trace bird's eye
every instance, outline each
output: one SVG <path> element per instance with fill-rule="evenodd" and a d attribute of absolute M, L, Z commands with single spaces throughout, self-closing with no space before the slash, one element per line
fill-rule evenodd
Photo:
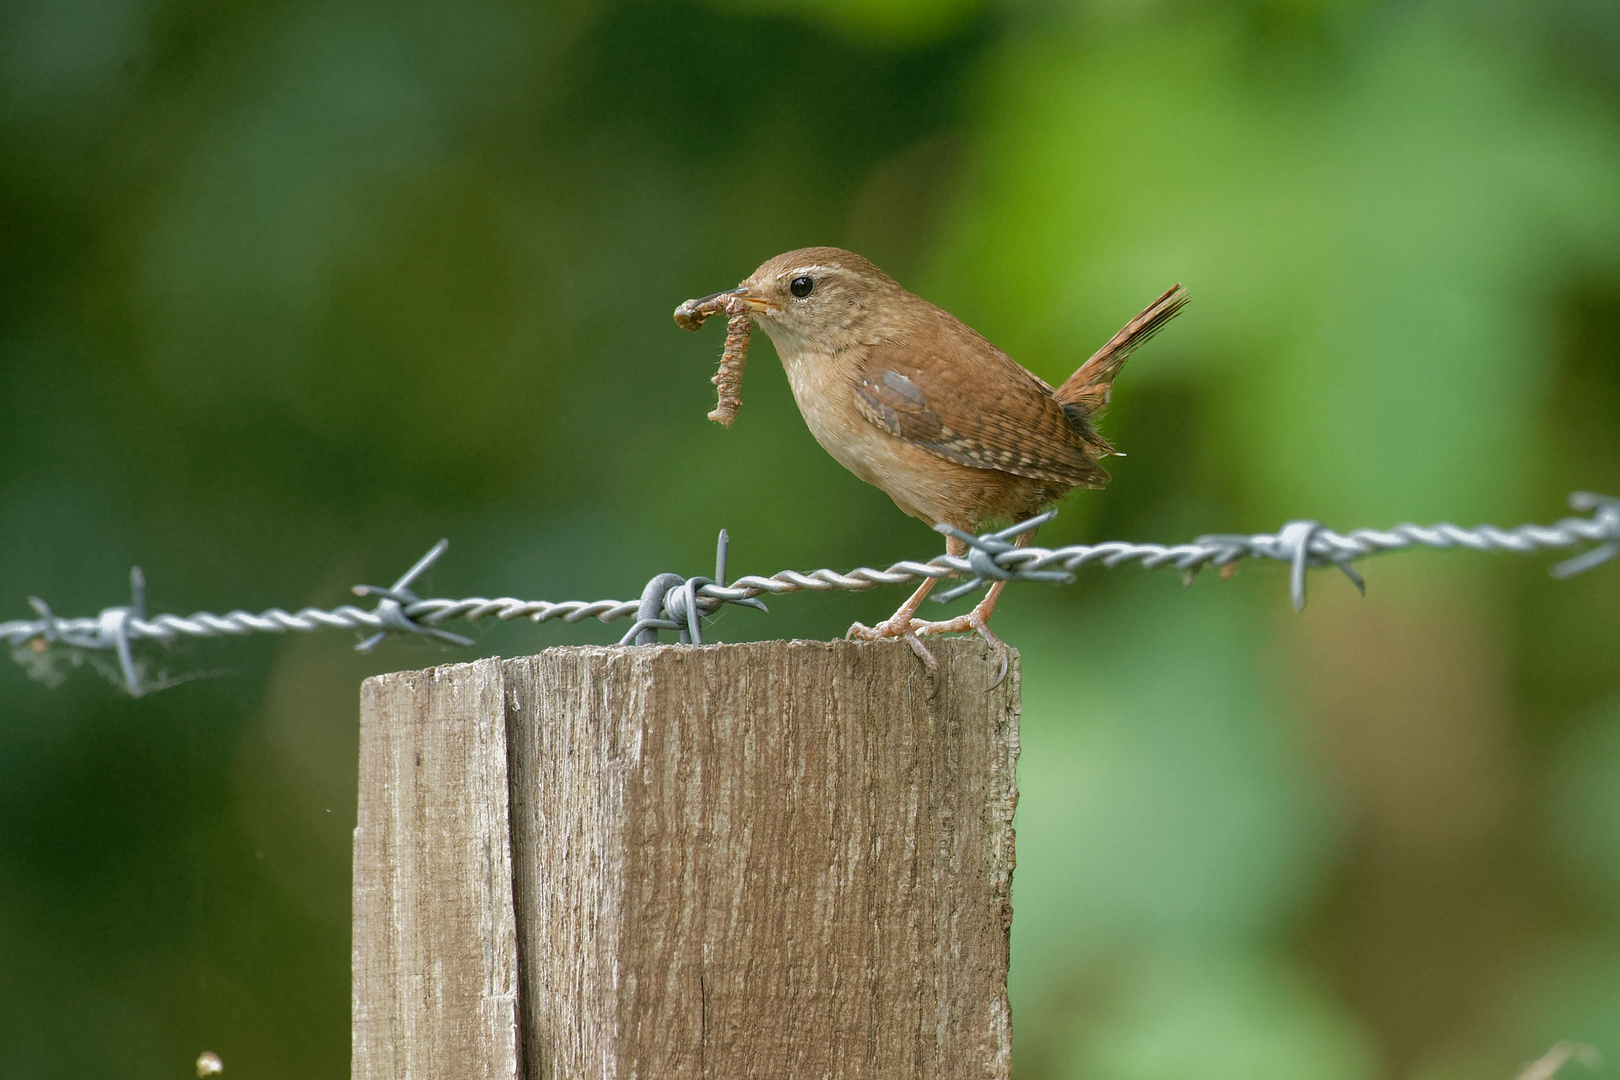
<path fill-rule="evenodd" d="M 808 276 L 800 276 L 792 280 L 790 287 L 791 294 L 798 298 L 804 298 L 811 294 L 815 286 L 815 280 Z"/>

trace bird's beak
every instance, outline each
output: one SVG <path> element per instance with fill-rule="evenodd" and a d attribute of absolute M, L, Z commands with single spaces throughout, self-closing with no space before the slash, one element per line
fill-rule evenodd
<path fill-rule="evenodd" d="M 718 302 L 725 297 L 736 297 L 746 302 L 751 313 L 756 315 L 769 313 L 774 306 L 768 301 L 756 295 L 744 284 L 732 290 L 717 294 L 708 299 Z"/>
<path fill-rule="evenodd" d="M 727 312 L 736 300 L 743 300 L 750 314 L 757 316 L 770 314 L 774 306 L 768 301 L 753 294 L 746 285 L 684 302 L 675 311 L 676 322 L 688 330 L 695 330 L 710 316 Z"/>

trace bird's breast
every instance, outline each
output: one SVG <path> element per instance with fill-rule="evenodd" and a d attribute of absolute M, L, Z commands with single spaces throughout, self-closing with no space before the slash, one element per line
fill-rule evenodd
<path fill-rule="evenodd" d="M 874 436 L 893 439 L 866 422 L 854 405 L 852 365 L 840 362 L 839 356 L 803 351 L 783 352 L 783 363 L 797 404 L 813 437 L 839 462 L 866 481 L 883 486 L 873 472 L 873 459 L 882 457 L 883 453 Z"/>
<path fill-rule="evenodd" d="M 903 511 L 930 524 L 944 520 L 954 524 L 976 520 L 977 515 L 961 498 L 996 475 L 954 464 L 880 428 L 862 417 L 855 403 L 854 381 L 856 366 L 848 357 L 803 351 L 790 353 L 779 349 L 797 405 L 815 439 L 835 460 L 861 479 L 885 491 Z"/>

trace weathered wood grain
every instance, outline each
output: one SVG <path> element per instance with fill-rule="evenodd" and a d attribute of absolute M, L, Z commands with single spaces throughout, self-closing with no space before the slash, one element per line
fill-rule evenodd
<path fill-rule="evenodd" d="M 516 915 L 517 1031 L 522 1076 L 573 1080 L 681 1080 L 681 1078 L 1004 1078 L 1009 1073 L 1010 1022 L 1006 1003 L 1018 669 L 992 692 L 997 662 L 974 640 L 932 642 L 941 674 L 933 683 L 904 643 L 772 642 L 711 647 L 560 648 L 502 665 L 511 886 L 505 909 L 484 919 L 493 928 Z M 380 1017 L 429 1000 L 447 1004 L 399 962 L 423 957 L 397 945 L 400 940 L 450 941 L 450 936 L 361 925 L 427 915 L 429 905 L 388 892 L 419 879 L 366 861 L 400 857 L 412 823 L 427 830 L 414 843 L 468 853 L 488 833 L 474 808 L 495 799 L 425 798 L 397 781 L 368 796 L 363 766 L 361 828 L 356 832 L 356 1075 L 428 1075 L 403 1068 L 361 1073 L 363 1037 L 445 1043 L 431 1023 L 486 1039 L 498 1058 L 486 1007 L 463 995 L 466 1015 L 417 1008 L 412 1026 Z M 457 714 L 471 700 L 488 709 L 489 663 L 369 681 L 363 707 L 412 719 L 483 731 L 488 721 Z M 416 734 L 419 747 L 438 747 L 449 763 L 435 777 L 453 788 L 497 782 L 495 767 L 466 757 L 473 740 L 491 749 L 496 739 Z M 469 810 L 459 842 L 444 843 L 454 824 L 434 815 L 393 810 L 368 815 L 367 802 L 447 805 L 459 799 Z M 501 905 L 495 874 L 456 890 L 428 876 L 433 893 Z M 387 756 L 396 774 L 410 758 L 391 748 L 402 736 L 363 736 L 362 761 Z M 401 823 L 394 846 L 361 843 L 372 818 Z M 492 1076 L 480 1063 L 444 1061 L 436 1076 Z M 510 961 L 462 953 L 467 972 L 498 972 Z M 443 862 L 453 873 L 481 873 L 466 859 Z M 397 977 L 385 994 L 378 977 L 390 966 Z M 487 688 L 469 695 L 473 668 Z M 487 940 L 504 957 L 498 931 Z"/>
<path fill-rule="evenodd" d="M 513 917 L 502 662 L 493 660 L 367 679 L 362 686 L 359 809 L 355 835 L 352 1076 L 358 1080 L 509 1080 L 517 1075 L 517 953 Z"/>

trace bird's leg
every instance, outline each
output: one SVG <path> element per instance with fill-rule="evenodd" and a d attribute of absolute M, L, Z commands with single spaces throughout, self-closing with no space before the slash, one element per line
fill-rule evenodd
<path fill-rule="evenodd" d="M 846 635 L 849 640 L 877 640 L 890 637 L 902 637 L 923 662 L 931 676 L 937 672 L 937 661 L 921 642 L 914 629 L 914 623 L 918 626 L 929 624 L 913 618 L 938 579 L 926 577 L 914 592 L 889 619 L 870 628 L 859 622 L 852 625 Z M 953 537 L 947 537 L 947 555 L 960 556 L 966 552 L 967 544 Z"/>
<path fill-rule="evenodd" d="M 934 621 L 915 620 L 912 624 L 912 632 L 919 637 L 953 633 L 975 632 L 985 639 L 1001 661 L 1001 672 L 988 689 L 993 689 L 1004 680 L 1010 664 L 1008 647 L 988 627 L 988 621 L 1006 584 L 1006 580 L 998 580 L 991 585 L 984 598 L 968 613 L 950 620 Z M 1016 537 L 1014 548 L 1024 548 L 1032 541 L 1036 531 L 1032 530 Z"/>

